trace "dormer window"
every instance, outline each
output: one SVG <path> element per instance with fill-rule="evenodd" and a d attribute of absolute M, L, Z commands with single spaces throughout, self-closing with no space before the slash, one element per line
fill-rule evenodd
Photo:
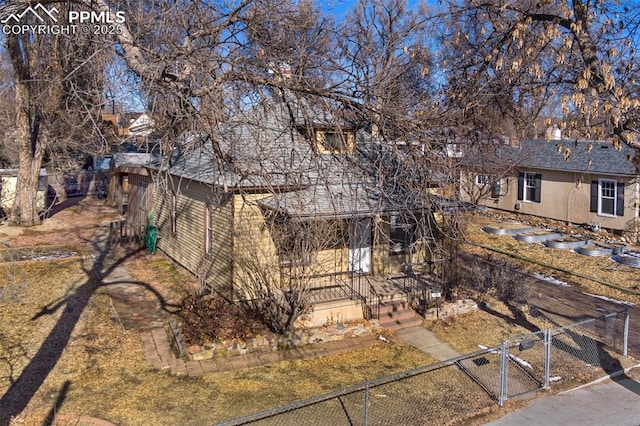
<path fill-rule="evenodd" d="M 355 146 L 355 135 L 353 131 L 316 130 L 315 134 L 317 150 L 320 154 L 346 154 L 353 153 Z"/>

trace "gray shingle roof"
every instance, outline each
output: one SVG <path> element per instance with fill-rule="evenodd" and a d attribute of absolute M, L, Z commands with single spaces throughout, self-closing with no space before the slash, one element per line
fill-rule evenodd
<path fill-rule="evenodd" d="M 616 150 L 610 142 L 596 141 L 550 140 L 530 139 L 523 142 L 521 147 L 504 147 L 501 153 L 502 160 L 516 162 L 520 167 L 525 168 L 579 172 L 585 172 L 625 176 L 635 176 L 637 172 L 635 162 L 639 154 L 623 143 L 620 150 Z M 568 148 L 569 154 L 566 160 L 564 154 Z"/>
<path fill-rule="evenodd" d="M 320 183 L 327 184 L 345 181 L 361 182 L 364 178 L 363 174 L 349 164 L 354 161 L 347 155 L 321 155 L 315 152 L 311 143 L 303 133 L 300 127 L 300 112 L 290 110 L 296 107 L 297 103 L 287 104 L 280 102 L 266 102 L 245 113 L 242 117 L 223 126 L 212 136 L 218 143 L 222 157 L 218 160 L 215 154 L 210 136 L 192 132 L 183 136 L 183 140 L 174 154 L 168 171 L 172 174 L 214 185 L 237 187 L 308 186 Z M 364 144 L 372 142 L 367 134 L 361 131 L 357 133 L 357 144 Z M 320 122 L 326 125 L 328 116 L 317 118 L 311 117 L 310 121 L 316 124 Z"/>
<path fill-rule="evenodd" d="M 374 213 L 403 211 L 408 209 L 439 208 L 442 200 L 425 201 L 424 193 L 414 188 L 406 194 L 401 184 L 407 173 L 394 169 L 392 178 L 386 180 L 384 191 L 377 188 L 380 163 L 387 162 L 393 167 L 401 167 L 406 159 L 401 155 L 394 157 L 384 151 L 381 144 L 364 131 L 356 131 L 356 152 L 351 154 L 319 154 L 304 133 L 307 126 L 326 128 L 340 120 L 329 114 L 322 114 L 302 102 L 287 102 L 269 101 L 253 108 L 241 117 L 222 126 L 211 136 L 194 132 L 185 134 L 172 158 L 171 166 L 165 169 L 171 174 L 213 185 L 235 188 L 260 188 L 275 195 L 260 201 L 265 208 L 284 211 L 296 217 L 369 217 Z M 460 208 L 454 201 L 448 200 L 447 208 Z M 215 156 L 212 141 L 218 141 L 219 150 Z M 415 171 L 411 171 L 407 179 L 415 179 Z M 342 122 L 336 126 L 352 127 L 349 123 Z M 306 121 L 300 121 L 303 115 Z"/>
<path fill-rule="evenodd" d="M 338 184 L 325 186 L 321 185 L 313 186 L 307 189 L 274 195 L 261 200 L 259 204 L 272 210 L 283 211 L 294 217 L 300 218 L 315 217 L 370 217 L 372 213 L 380 210 L 379 202 L 375 188 L 362 184 L 347 184 L 342 185 Z"/>

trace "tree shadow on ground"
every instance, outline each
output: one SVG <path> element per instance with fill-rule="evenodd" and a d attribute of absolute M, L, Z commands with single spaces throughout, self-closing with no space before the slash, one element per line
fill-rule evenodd
<path fill-rule="evenodd" d="M 87 261 L 82 266 L 86 278 L 85 282 L 75 288 L 61 300 L 55 301 L 55 306 L 49 306 L 46 311 L 35 316 L 49 315 L 59 310 L 63 309 L 60 317 L 41 345 L 36 353 L 0 399 L 0 425 L 8 425 L 13 417 L 18 416 L 27 406 L 52 370 L 53 370 L 70 340 L 73 332 L 82 314 L 87 307 L 91 298 L 103 284 L 102 279 L 106 277 L 125 262 L 133 254 L 128 254 L 115 260 L 108 259 L 110 251 L 106 243 L 107 237 L 100 239 L 94 238 L 91 244 L 93 251 L 97 254 L 93 262 Z M 161 298 L 161 304 L 165 307 L 169 306 L 156 290 L 152 293 Z M 153 288 L 147 283 L 141 283 L 137 282 L 136 285 L 145 285 L 149 290 Z"/>
<path fill-rule="evenodd" d="M 536 307 L 536 315 L 556 326 L 552 335 L 552 344 L 551 367 L 559 369 L 562 362 L 571 363 L 572 359 L 581 361 L 586 366 L 598 366 L 617 383 L 640 396 L 640 383 L 627 375 L 620 360 L 621 354 L 617 357 L 611 355 L 610 350 L 613 349 L 609 344 L 613 342 L 605 342 L 601 340 L 611 340 L 611 334 L 619 334 L 618 339 L 622 340 L 622 329 L 613 327 L 607 332 L 607 325 L 608 317 L 601 316 L 597 317 L 585 314 L 576 316 L 566 315 Z M 589 320 L 594 320 L 594 327 L 598 327 L 599 321 L 603 320 L 604 324 L 603 329 L 604 333 L 598 340 L 584 333 L 575 331 L 580 325 L 575 326 L 571 324 L 582 323 Z M 558 316 L 567 320 L 565 324 L 570 324 L 562 326 L 557 320 Z M 595 334 L 603 333 L 603 330 L 596 329 Z M 560 351 L 565 355 L 558 355 L 554 350 Z M 551 375 L 555 375 L 552 370 Z M 622 320 L 615 317 L 618 321 Z"/>
<path fill-rule="evenodd" d="M 517 325 L 522 327 L 534 333 L 542 330 L 539 327 L 529 321 L 523 313 L 518 307 L 511 304 L 506 304 L 513 316 L 507 315 L 490 308 L 486 302 L 478 302 L 477 305 L 479 309 L 491 315 L 499 318 L 508 323 Z"/>

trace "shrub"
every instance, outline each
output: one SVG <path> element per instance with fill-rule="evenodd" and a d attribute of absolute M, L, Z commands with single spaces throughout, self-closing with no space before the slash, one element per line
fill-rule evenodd
<path fill-rule="evenodd" d="M 191 295 L 183 299 L 179 316 L 181 317 L 183 337 L 188 345 L 225 340 L 233 338 L 248 339 L 253 337 L 255 333 L 265 329 L 264 325 L 253 316 L 244 311 L 241 307 L 231 303 L 219 295 L 213 294 L 204 296 Z"/>

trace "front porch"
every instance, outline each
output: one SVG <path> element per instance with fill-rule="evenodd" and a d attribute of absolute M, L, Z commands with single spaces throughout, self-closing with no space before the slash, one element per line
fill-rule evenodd
<path fill-rule="evenodd" d="M 310 302 L 313 308 L 315 318 L 312 322 L 316 325 L 323 320 L 341 316 L 355 315 L 368 320 L 379 320 L 382 327 L 389 328 L 401 328 L 419 324 L 427 309 L 433 305 L 432 293 L 438 286 L 434 278 L 424 274 L 415 273 L 409 268 L 407 273 L 391 275 L 370 275 L 349 273 L 318 277 L 309 293 Z"/>

